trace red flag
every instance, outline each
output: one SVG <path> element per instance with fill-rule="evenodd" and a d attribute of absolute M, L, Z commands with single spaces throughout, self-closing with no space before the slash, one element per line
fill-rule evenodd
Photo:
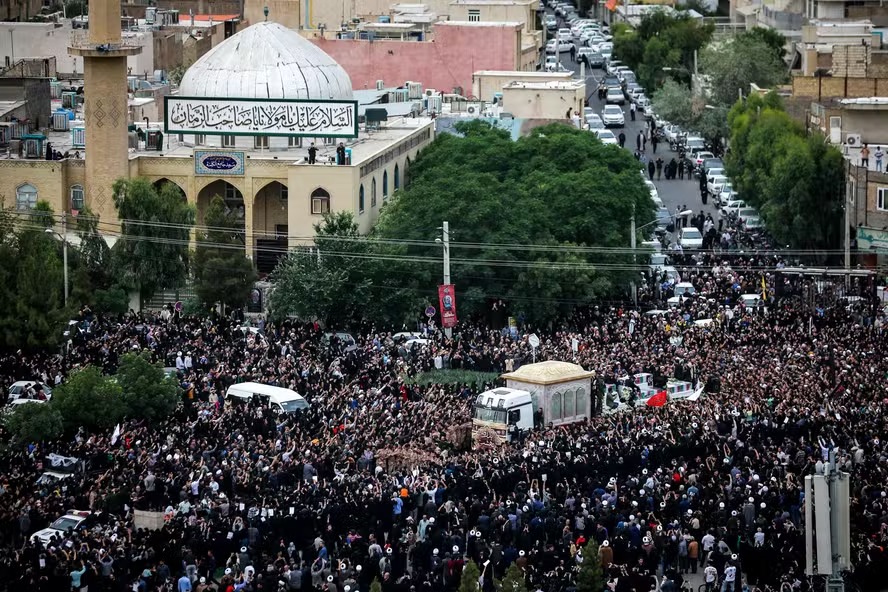
<path fill-rule="evenodd" d="M 646 405 L 653 407 L 660 407 L 664 405 L 668 401 L 667 392 L 664 390 L 658 392 L 647 400 Z"/>
<path fill-rule="evenodd" d="M 619 4 L 618 0 L 608 0 L 605 5 L 608 10 L 612 12 L 614 12 Z"/>

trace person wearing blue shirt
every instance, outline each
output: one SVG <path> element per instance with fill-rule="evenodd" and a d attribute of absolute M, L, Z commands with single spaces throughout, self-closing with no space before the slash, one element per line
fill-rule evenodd
<path fill-rule="evenodd" d="M 190 580 L 187 576 L 183 574 L 178 581 L 178 592 L 192 592 L 192 585 Z"/>

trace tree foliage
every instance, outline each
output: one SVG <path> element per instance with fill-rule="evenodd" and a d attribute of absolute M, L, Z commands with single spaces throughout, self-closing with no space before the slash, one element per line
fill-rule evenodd
<path fill-rule="evenodd" d="M 174 412 L 179 401 L 177 384 L 173 378 L 166 376 L 161 365 L 151 363 L 146 354 L 125 354 L 122 358 L 116 374 L 116 380 L 120 387 L 127 417 L 156 421 L 164 419 Z"/>
<path fill-rule="evenodd" d="M 605 588 L 605 581 L 599 553 L 599 547 L 596 541 L 592 539 L 583 547 L 582 556 L 582 560 L 577 578 L 577 588 L 578 592 L 602 592 Z"/>
<path fill-rule="evenodd" d="M 200 301 L 206 306 L 212 306 L 218 303 L 228 306 L 240 306 L 246 302 L 257 276 L 251 260 L 245 256 L 243 227 L 230 212 L 226 210 L 224 201 L 218 194 L 211 201 L 204 220 L 205 228 L 199 233 L 194 261 L 195 291 Z"/>
<path fill-rule="evenodd" d="M 508 134 L 480 121 L 458 126 L 463 137 L 443 134 L 411 166 L 411 184 L 384 208 L 373 235 L 382 239 L 415 241 L 402 252 L 418 263 L 412 270 L 415 285 L 433 287 L 439 283 L 441 247 L 430 243 L 444 219 L 451 221 L 451 281 L 457 285 L 459 307 L 462 315 L 483 314 L 492 299 L 503 299 L 512 315 L 521 312 L 539 324 L 599 297 L 621 290 L 627 280 L 624 255 L 579 252 L 568 247 L 627 247 L 633 206 L 639 227 L 654 218 L 654 206 L 640 176 L 638 164 L 627 152 L 603 145 L 592 135 L 560 123 L 536 129 L 530 135 L 513 142 Z"/>
<path fill-rule="evenodd" d="M 458 592 L 477 592 L 479 589 L 479 579 L 481 575 L 481 572 L 478 566 L 473 560 L 469 560 L 465 564 L 462 572 L 458 589 Z"/>
<path fill-rule="evenodd" d="M 53 393 L 53 397 L 49 405 L 61 414 L 66 431 L 72 432 L 81 427 L 89 429 L 111 429 L 126 415 L 126 407 L 122 398 L 122 388 L 113 378 L 103 375 L 100 369 L 93 366 L 86 366 L 70 375 Z"/>
<path fill-rule="evenodd" d="M 498 589 L 501 592 L 528 592 L 524 573 L 522 571 L 514 562 L 508 568 Z"/>
<path fill-rule="evenodd" d="M 120 179 L 113 185 L 113 198 L 121 221 L 122 235 L 112 249 L 115 277 L 118 283 L 125 288 L 138 291 L 143 300 L 148 299 L 158 291 L 183 285 L 186 279 L 189 267 L 189 256 L 188 247 L 191 229 L 195 221 L 195 209 L 184 201 L 178 188 L 173 183 L 166 183 L 159 189 L 142 177 L 133 180 Z"/>
<path fill-rule="evenodd" d="M 694 65 L 694 53 L 708 44 L 714 31 L 714 26 L 710 23 L 702 23 L 685 11 L 673 14 L 659 10 L 644 14 L 636 30 L 622 26 L 613 28 L 614 42 L 614 52 L 622 62 L 636 72 L 640 83 L 650 95 L 669 77 L 688 82 Z"/>
<path fill-rule="evenodd" d="M 844 162 L 841 153 L 818 134 L 807 135 L 802 127 L 783 111 L 778 97 L 772 93 L 765 97 L 751 96 L 734 107 L 729 114 L 732 149 L 726 161 L 727 168 L 742 198 L 759 210 L 769 231 L 780 244 L 802 249 L 822 249 L 837 248 L 842 231 L 842 213 L 844 189 Z"/>
<path fill-rule="evenodd" d="M 62 416 L 56 408 L 50 404 L 32 403 L 27 403 L 15 406 L 14 410 L 6 416 L 4 422 L 14 441 L 20 444 L 32 442 L 41 442 L 57 439 L 63 432 L 64 428 Z"/>
<path fill-rule="evenodd" d="M 762 34 L 758 33 L 753 35 L 741 35 L 712 46 L 703 51 L 700 56 L 700 66 L 707 79 L 707 96 L 710 103 L 727 107 L 733 104 L 739 97 L 738 89 L 744 95 L 748 94 L 751 83 L 763 88 L 769 88 L 782 83 L 787 79 L 788 71 L 786 65 L 766 39 L 762 38 Z"/>
<path fill-rule="evenodd" d="M 58 238 L 37 228 L 27 226 L 19 230 L 16 239 L 17 251 L 13 269 L 15 269 L 15 301 L 14 316 L 20 324 L 20 330 L 12 332 L 8 345 L 30 348 L 50 347 L 59 341 L 66 316 L 64 305 L 64 274 Z"/>

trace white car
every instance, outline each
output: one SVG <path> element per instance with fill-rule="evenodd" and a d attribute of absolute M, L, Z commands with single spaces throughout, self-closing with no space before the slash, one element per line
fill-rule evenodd
<path fill-rule="evenodd" d="M 689 226 L 681 229 L 679 232 L 679 243 L 683 249 L 700 249 L 703 245 L 703 237 L 700 231 L 695 227 Z"/>
<path fill-rule="evenodd" d="M 64 536 L 71 530 L 77 530 L 80 526 L 92 513 L 88 511 L 72 510 L 68 513 L 54 521 L 50 526 L 34 533 L 31 537 L 31 542 L 39 541 L 44 545 L 48 545 L 54 535 L 59 538 Z"/>
<path fill-rule="evenodd" d="M 760 218 L 758 211 L 754 208 L 748 207 L 737 209 L 736 213 L 741 223 L 745 223 L 746 218 Z"/>
<path fill-rule="evenodd" d="M 734 199 L 727 201 L 721 210 L 723 216 L 727 216 L 731 214 L 736 214 L 742 209 L 748 208 L 747 207 L 744 200 L 738 199 Z"/>
<path fill-rule="evenodd" d="M 585 121 L 587 125 L 595 123 L 600 124 L 599 128 L 604 125 L 600 115 L 596 113 L 592 113 L 585 116 Z"/>
<path fill-rule="evenodd" d="M 759 216 L 750 216 L 743 219 L 743 226 L 746 231 L 758 229 L 764 227 L 764 224 L 762 220 Z"/>
<path fill-rule="evenodd" d="M 615 126 L 622 127 L 625 123 L 625 119 L 623 111 L 621 107 L 617 105 L 606 105 L 602 112 L 602 116 L 601 118 L 605 126 Z"/>
<path fill-rule="evenodd" d="M 709 194 L 714 196 L 720 194 L 723 186 L 729 182 L 728 176 L 720 175 L 715 175 L 708 178 L 707 183 L 707 190 Z"/>
<path fill-rule="evenodd" d="M 624 105 L 625 103 L 625 96 L 621 88 L 612 87 L 607 89 L 606 98 L 606 104 L 611 105 L 611 104 Z"/>
<path fill-rule="evenodd" d="M 734 190 L 730 184 L 723 187 L 721 192 L 719 193 L 718 200 L 719 205 L 723 206 L 727 205 L 730 201 L 736 201 L 740 199 L 738 192 Z"/>
<path fill-rule="evenodd" d="M 595 130 L 596 135 L 601 142 L 606 145 L 618 145 L 618 138 L 614 135 L 612 131 L 605 129 L 601 129 L 599 130 Z"/>
<path fill-rule="evenodd" d="M 554 40 L 554 39 L 547 42 L 546 49 L 546 53 L 549 54 L 568 52 L 576 48 L 572 41 Z"/>
<path fill-rule="evenodd" d="M 659 195 L 656 186 L 653 182 L 648 179 L 644 179 L 644 182 L 650 193 L 652 199 L 659 201 Z"/>
<path fill-rule="evenodd" d="M 568 70 L 560 62 L 557 56 L 553 55 L 546 56 L 545 66 L 545 70 L 551 72 L 565 72 Z"/>
<path fill-rule="evenodd" d="M 7 399 L 10 402 L 14 401 L 21 398 L 28 399 L 33 399 L 38 392 L 42 390 L 47 400 L 51 400 L 52 396 L 52 388 L 44 384 L 37 381 L 17 381 L 10 386 Z"/>

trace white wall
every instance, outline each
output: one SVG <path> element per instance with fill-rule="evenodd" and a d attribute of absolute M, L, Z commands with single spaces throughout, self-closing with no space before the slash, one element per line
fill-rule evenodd
<path fill-rule="evenodd" d="M 38 57 L 55 57 L 57 69 L 60 73 L 83 73 L 83 58 L 70 56 L 67 51 L 72 31 L 70 22 L 58 27 L 51 23 L 20 23 L 0 22 L 0 66 L 4 66 L 7 57 L 16 59 Z M 141 74 L 146 70 L 153 75 L 154 66 L 152 33 L 140 33 L 136 38 L 143 49 L 140 55 L 128 57 L 128 66 L 133 68 L 133 74 Z M 86 34 L 85 30 L 77 30 L 78 34 Z"/>

